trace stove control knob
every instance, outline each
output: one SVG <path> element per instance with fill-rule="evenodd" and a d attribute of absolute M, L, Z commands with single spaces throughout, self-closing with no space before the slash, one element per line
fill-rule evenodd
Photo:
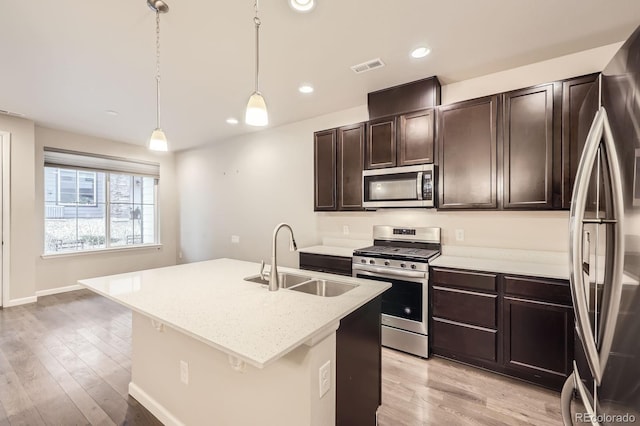
<path fill-rule="evenodd" d="M 366 263 L 366 259 L 361 259 L 361 263 Z"/>
<path fill-rule="evenodd" d="M 389 261 L 385 261 L 384 264 L 385 266 L 389 266 L 390 264 L 390 262 Z"/>
<path fill-rule="evenodd" d="M 416 265 L 414 264 L 412 264 L 411 267 L 411 269 L 416 269 Z"/>
<path fill-rule="evenodd" d="M 407 265 L 403 263 L 399 266 L 402 268 L 405 268 L 406 266 Z"/>
<path fill-rule="evenodd" d="M 369 260 L 369 264 L 373 264 L 371 265 L 375 264 L 375 261 L 374 260 Z"/>

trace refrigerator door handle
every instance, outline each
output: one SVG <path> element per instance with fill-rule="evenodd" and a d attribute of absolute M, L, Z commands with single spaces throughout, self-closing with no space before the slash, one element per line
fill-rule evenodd
<path fill-rule="evenodd" d="M 600 385 L 611 350 L 619 309 L 621 295 L 624 260 L 624 231 L 623 224 L 624 210 L 621 171 L 611 130 L 605 108 L 601 107 L 597 113 L 588 135 L 578 169 L 572 200 L 569 225 L 570 237 L 569 257 L 570 261 L 570 284 L 576 319 L 576 328 L 584 349 L 589 366 L 596 384 Z M 602 223 L 610 227 L 612 246 L 607 246 L 603 293 L 606 304 L 601 311 L 600 328 L 598 332 L 598 343 L 590 322 L 584 282 L 582 253 L 583 243 L 583 223 Z M 612 218 L 599 220 L 585 219 L 585 215 L 590 174 L 596 160 L 601 139 L 610 175 L 608 180 L 611 184 L 612 208 Z"/>
<path fill-rule="evenodd" d="M 612 210 L 611 214 L 612 219 L 607 221 L 608 230 L 611 234 L 611 245 L 607 245 L 606 250 L 603 301 L 605 305 L 602 310 L 600 318 L 599 342 L 599 362 L 602 376 L 604 372 L 611 349 L 620 308 L 622 289 L 624 262 L 624 204 L 621 168 L 619 163 L 612 132 L 607 116 L 606 110 L 603 109 L 604 118 L 603 122 L 604 142 L 611 186 Z"/>
<path fill-rule="evenodd" d="M 596 345 L 595 338 L 590 322 L 584 282 L 582 253 L 583 247 L 583 223 L 585 216 L 589 184 L 591 172 L 596 160 L 601 138 L 603 133 L 604 109 L 600 108 L 593 121 L 587 137 L 578 167 L 571 203 L 569 224 L 570 242 L 569 250 L 570 272 L 570 285 L 576 321 L 576 328 L 584 348 L 585 355 L 595 381 L 598 385 L 601 380 L 598 349 Z"/>
<path fill-rule="evenodd" d="M 561 406 L 563 425 L 566 426 L 573 426 L 574 424 L 573 419 L 571 413 L 571 405 L 575 388 L 575 380 L 573 372 L 567 379 L 564 384 L 562 389 L 561 396 Z"/>

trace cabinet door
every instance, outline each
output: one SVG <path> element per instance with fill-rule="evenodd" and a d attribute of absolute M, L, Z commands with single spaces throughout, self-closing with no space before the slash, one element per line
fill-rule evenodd
<path fill-rule="evenodd" d="M 504 365 L 521 377 L 531 376 L 531 380 L 557 389 L 561 387 L 571 370 L 571 361 L 573 357 L 573 311 L 571 307 L 557 304 L 510 297 L 505 297 L 503 304 L 504 313 L 503 317 L 504 343 Z"/>
<path fill-rule="evenodd" d="M 438 141 L 439 178 L 439 208 L 460 209 L 458 208 L 491 209 L 497 208 L 497 175 L 496 171 L 497 127 L 497 114 L 498 96 L 492 96 L 451 104 L 437 109 L 438 121 L 437 135 Z"/>
<path fill-rule="evenodd" d="M 364 123 L 342 127 L 337 130 L 337 180 L 338 210 L 362 210 L 362 177 L 364 154 Z"/>
<path fill-rule="evenodd" d="M 332 211 L 337 209 L 336 184 L 336 129 L 332 129 L 314 133 L 314 211 Z"/>
<path fill-rule="evenodd" d="M 427 110 L 401 115 L 398 119 L 398 137 L 397 141 L 398 157 L 397 165 L 400 166 L 433 163 L 434 159 L 433 151 L 434 145 L 434 109 Z"/>
<path fill-rule="evenodd" d="M 573 186 L 579 161 L 589 128 L 598 108 L 597 89 L 597 83 L 598 73 L 563 81 L 562 90 L 562 176 L 561 201 L 561 207 L 566 209 L 570 208 Z"/>
<path fill-rule="evenodd" d="M 366 169 L 374 169 L 388 167 L 392 167 L 396 165 L 396 121 L 395 117 L 374 120 L 367 123 L 367 131 L 366 160 L 365 165 Z"/>
<path fill-rule="evenodd" d="M 336 332 L 336 426 L 371 425 L 376 424 L 376 411 L 381 402 L 381 295 L 340 320 L 340 326 Z"/>
<path fill-rule="evenodd" d="M 504 93 L 504 119 L 503 196 L 504 208 L 549 209 L 553 207 L 552 191 L 554 136 L 554 82 L 530 88 Z"/>

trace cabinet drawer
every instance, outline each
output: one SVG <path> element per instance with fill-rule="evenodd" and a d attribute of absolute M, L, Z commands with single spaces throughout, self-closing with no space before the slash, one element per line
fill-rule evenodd
<path fill-rule="evenodd" d="M 431 275 L 433 284 L 447 285 L 475 290 L 481 290 L 494 292 L 497 290 L 496 279 L 496 274 L 488 273 L 481 273 L 464 271 L 443 269 L 437 268 L 432 268 Z"/>
<path fill-rule="evenodd" d="M 433 316 L 489 328 L 497 328 L 497 295 L 493 295 L 487 294 L 447 288 L 438 286 L 432 286 Z"/>
<path fill-rule="evenodd" d="M 570 306 L 572 305 L 572 298 L 569 284 L 567 281 L 536 278 L 519 277 L 504 275 L 505 295 L 517 296 Z"/>
<path fill-rule="evenodd" d="M 449 356 L 453 354 L 457 354 L 462 356 L 495 362 L 497 361 L 497 332 L 493 330 L 484 329 L 437 318 L 433 318 L 432 329 L 433 347 L 435 353 L 440 353 L 439 349 L 443 351 L 443 355 Z"/>
<path fill-rule="evenodd" d="M 352 257 L 331 256 L 300 252 L 299 265 L 300 269 L 344 275 L 351 276 L 352 274 Z"/>

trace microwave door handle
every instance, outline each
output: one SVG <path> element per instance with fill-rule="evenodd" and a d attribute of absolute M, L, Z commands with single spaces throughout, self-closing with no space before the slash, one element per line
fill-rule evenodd
<path fill-rule="evenodd" d="M 422 200 L 423 198 L 423 193 L 422 189 L 423 185 L 423 172 L 421 171 L 417 173 L 416 184 L 416 199 L 418 200 Z"/>

